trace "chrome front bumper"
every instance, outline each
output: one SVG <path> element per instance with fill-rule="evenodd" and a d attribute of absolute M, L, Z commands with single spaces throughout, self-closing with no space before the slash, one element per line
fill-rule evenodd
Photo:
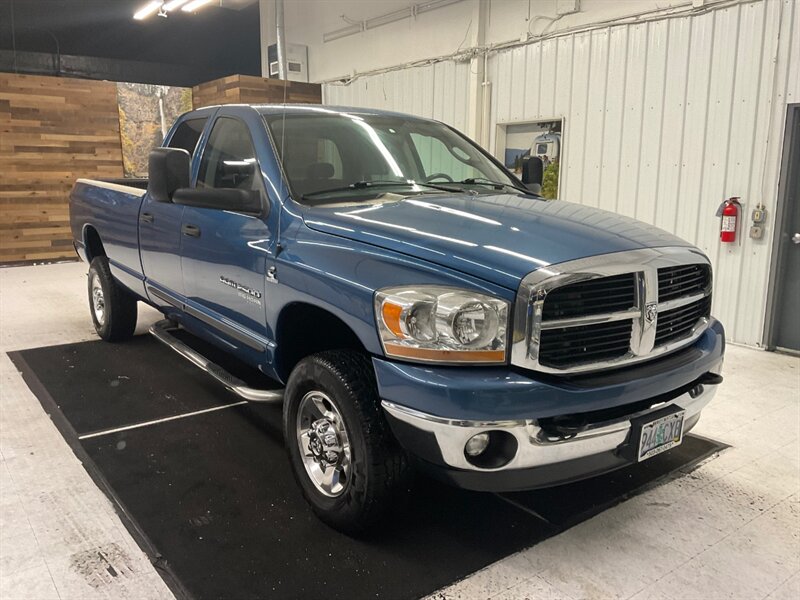
<path fill-rule="evenodd" d="M 679 407 L 685 411 L 684 423 L 687 429 L 695 424 L 701 411 L 711 400 L 716 392 L 717 385 L 703 385 L 700 393 L 693 396 L 688 391 L 668 402 L 652 406 L 646 410 L 633 413 L 619 419 L 595 423 L 568 439 L 551 437 L 539 426 L 536 420 L 492 421 L 475 421 L 453 420 L 425 413 L 384 400 L 381 405 L 391 417 L 421 431 L 434 436 L 443 460 L 449 468 L 477 472 L 493 472 L 532 468 L 561 463 L 614 451 L 627 442 L 631 428 L 631 421 L 646 414 L 670 407 Z M 518 444 L 517 452 L 508 463 L 498 468 L 481 468 L 470 463 L 466 458 L 464 450 L 467 440 L 478 433 L 492 430 L 502 430 L 514 436 Z M 406 448 L 412 452 L 414 448 Z"/>

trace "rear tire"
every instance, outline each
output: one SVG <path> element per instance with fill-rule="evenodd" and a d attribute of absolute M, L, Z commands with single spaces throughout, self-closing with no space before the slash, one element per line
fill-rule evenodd
<path fill-rule="evenodd" d="M 88 293 L 90 310 L 95 330 L 100 338 L 110 342 L 123 341 L 132 337 L 136 327 L 137 317 L 137 300 L 114 279 L 111 273 L 107 257 L 97 256 L 91 262 L 88 275 Z"/>
<path fill-rule="evenodd" d="M 408 466 L 406 456 L 395 440 L 383 415 L 371 362 L 367 356 L 359 352 L 339 350 L 322 352 L 303 359 L 291 373 L 286 388 L 283 412 L 284 436 L 294 476 L 305 498 L 320 519 L 335 529 L 352 534 L 364 532 L 376 523 L 403 489 L 407 480 Z"/>

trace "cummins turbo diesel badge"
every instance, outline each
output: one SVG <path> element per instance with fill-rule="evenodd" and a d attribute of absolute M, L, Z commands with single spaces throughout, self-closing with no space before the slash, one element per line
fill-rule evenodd
<path fill-rule="evenodd" d="M 246 294 L 258 299 L 261 299 L 262 293 L 242 285 L 221 275 L 220 278 L 220 282 L 227 286 L 231 287 L 238 291 L 244 292 Z"/>

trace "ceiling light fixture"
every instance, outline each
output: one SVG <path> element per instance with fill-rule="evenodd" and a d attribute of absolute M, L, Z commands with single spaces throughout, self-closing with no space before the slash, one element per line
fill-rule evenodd
<path fill-rule="evenodd" d="M 192 1 L 184 5 L 181 10 L 185 12 L 192 12 L 211 2 L 211 0 L 192 0 Z"/>
<path fill-rule="evenodd" d="M 136 20 L 143 20 L 157 12 L 161 8 L 162 2 L 161 0 L 153 0 L 147 4 L 135 13 L 133 17 Z"/>
<path fill-rule="evenodd" d="M 187 3 L 190 0 L 170 0 L 165 2 L 162 8 L 164 11 L 168 12 L 176 9 Z"/>

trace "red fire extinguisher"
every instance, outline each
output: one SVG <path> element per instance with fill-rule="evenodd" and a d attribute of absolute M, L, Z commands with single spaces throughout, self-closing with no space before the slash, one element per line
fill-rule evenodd
<path fill-rule="evenodd" d="M 741 205 L 739 197 L 732 197 L 724 201 L 720 209 L 721 220 L 720 239 L 722 243 L 731 243 L 736 241 L 736 237 L 738 226 L 738 221 Z"/>

